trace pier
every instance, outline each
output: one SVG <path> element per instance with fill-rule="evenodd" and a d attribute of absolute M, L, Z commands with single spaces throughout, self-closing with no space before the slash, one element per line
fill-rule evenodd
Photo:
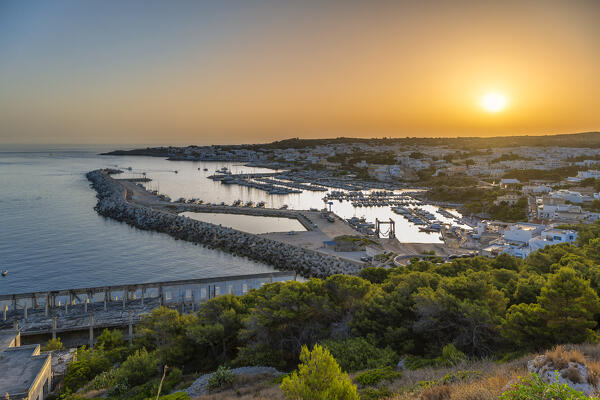
<path fill-rule="evenodd" d="M 28 338 L 45 341 L 51 337 L 71 337 L 71 343 L 93 345 L 94 339 L 101 330 L 107 328 L 127 329 L 125 337 L 132 339 L 133 326 L 137 324 L 143 315 L 160 306 L 170 307 L 182 313 L 196 312 L 201 304 L 212 298 L 226 294 L 243 295 L 268 283 L 296 280 L 296 273 L 274 271 L 268 273 L 145 283 L 80 288 L 0 295 L 0 330 L 17 328 L 26 342 Z M 82 336 L 86 340 L 81 343 Z"/>

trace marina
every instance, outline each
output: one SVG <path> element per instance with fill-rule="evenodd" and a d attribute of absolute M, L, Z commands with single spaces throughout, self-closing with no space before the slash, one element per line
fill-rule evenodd
<path fill-rule="evenodd" d="M 397 206 L 423 208 L 436 215 L 436 220 L 457 226 L 462 224 L 459 216 L 445 217 L 443 208 L 421 203 L 411 195 L 419 192 L 412 190 L 389 190 L 382 187 L 358 192 L 348 180 L 322 177 L 319 171 L 301 173 L 291 177 L 286 172 L 230 162 L 171 161 L 157 157 L 133 156 L 99 156 L 92 152 L 57 152 L 49 153 L 3 154 L 0 169 L 3 177 L 15 177 L 14 181 L 5 182 L 6 191 L 1 192 L 3 229 L 0 233 L 0 252 L 4 249 L 1 268 L 10 270 L 1 282 L 0 293 L 22 292 L 32 286 L 27 276 L 40 276 L 34 287 L 41 288 L 54 285 L 77 285 L 89 279 L 98 284 L 118 283 L 131 276 L 143 275 L 148 280 L 162 279 L 167 273 L 180 279 L 200 272 L 205 276 L 221 273 L 219 265 L 226 264 L 232 274 L 244 272 L 250 273 L 266 271 L 273 267 L 181 241 L 150 232 L 124 228 L 117 223 L 100 219 L 93 210 L 94 194 L 88 187 L 83 175 L 91 168 L 109 167 L 123 170 L 118 179 L 128 179 L 130 184 L 154 195 L 175 213 L 195 212 L 289 218 L 292 213 L 308 232 L 313 232 L 315 221 L 328 221 L 319 217 L 304 220 L 300 211 L 318 216 L 321 209 L 328 209 L 356 234 L 373 235 L 375 219 L 396 221 L 396 242 L 441 243 L 440 232 L 423 232 L 427 225 L 418 225 L 391 210 Z M 298 184 L 327 190 L 311 190 L 299 185 L 289 189 L 302 191 L 285 195 L 273 195 L 255 188 L 224 184 L 207 177 L 224 168 L 234 174 L 249 174 L 254 179 Z M 44 236 L 45 228 L 38 223 L 49 216 L 53 220 L 49 223 L 60 233 Z M 260 223 L 269 233 L 278 231 L 276 221 L 267 218 Z M 35 244 L 18 239 L 27 237 L 29 228 L 42 235 Z M 110 246 L 113 250 L 106 265 L 107 256 L 99 257 L 102 246 Z M 359 207 L 351 203 L 370 198 L 371 205 Z M 311 250 L 322 246 L 315 237 L 309 240 Z M 33 187 L 42 187 L 43 196 L 29 194 Z M 353 226 L 348 219 L 363 220 L 362 226 Z M 289 241 L 295 236 L 274 235 L 282 240 Z M 351 184 L 341 189 L 335 187 L 344 182 Z"/>

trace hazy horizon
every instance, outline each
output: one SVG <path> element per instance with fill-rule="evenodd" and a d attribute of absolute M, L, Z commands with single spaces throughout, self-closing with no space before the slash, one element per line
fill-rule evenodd
<path fill-rule="evenodd" d="M 8 0 L 0 3 L 0 145 L 67 144 L 112 146 L 259 143 L 289 138 L 376 137 L 428 137 L 540 135 L 600 131 L 600 44 L 600 1 L 465 1 L 391 2 L 383 1 L 275 2 L 271 1 L 214 3 L 197 1 L 167 2 L 156 1 L 104 2 L 23 2 Z M 500 104 L 482 105 L 489 94 L 502 98 Z"/>

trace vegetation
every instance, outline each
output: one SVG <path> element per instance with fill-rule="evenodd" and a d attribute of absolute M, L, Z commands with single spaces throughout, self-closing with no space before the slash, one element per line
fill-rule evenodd
<path fill-rule="evenodd" d="M 362 386 L 373 386 L 383 381 L 392 381 L 402 376 L 402 373 L 394 370 L 390 366 L 368 370 L 358 375 L 354 378 L 354 382 L 355 382 Z"/>
<path fill-rule="evenodd" d="M 52 339 L 48 340 L 46 344 L 42 347 L 41 351 L 48 351 L 63 350 L 64 348 L 63 344 L 60 338 L 55 338 L 57 339 Z"/>
<path fill-rule="evenodd" d="M 208 380 L 207 388 L 210 390 L 214 390 L 223 388 L 232 385 L 236 377 L 234 373 L 228 368 L 224 366 L 220 366 L 214 373 L 212 373 Z"/>
<path fill-rule="evenodd" d="M 136 329 L 136 337 L 132 345 L 125 342 L 120 332 L 105 330 L 99 337 L 95 349 L 78 348 L 76 360 L 68 366 L 63 388 L 64 397 L 80 390 L 102 390 L 109 399 L 143 399 L 156 395 L 164 365 L 170 365 L 161 393 L 170 393 L 187 375 L 214 371 L 220 366 L 270 365 L 286 372 L 294 370 L 301 361 L 301 368 L 287 380 L 291 392 L 305 390 L 311 381 L 316 365 L 325 365 L 332 376 L 345 372 L 372 370 L 365 378 L 395 367 L 399 360 L 407 369 L 404 376 L 421 367 L 456 368 L 479 358 L 513 359 L 527 352 L 543 350 L 558 344 L 596 342 L 600 309 L 600 222 L 595 224 L 575 226 L 579 233 L 578 246 L 567 244 L 549 246 L 532 254 L 524 261 L 505 254 L 493 259 L 481 257 L 461 258 L 446 262 L 416 261 L 407 266 L 391 268 L 367 268 L 358 276 L 335 275 L 325 279 L 270 283 L 243 296 L 224 295 L 208 300 L 196 314 L 181 315 L 175 310 L 162 307 L 145 316 Z M 454 376 L 424 379 L 439 386 L 474 377 L 476 373 L 456 375 L 459 371 L 471 371 L 463 367 L 454 371 Z M 381 393 L 377 387 L 363 394 L 373 398 Z M 226 369 L 222 367 L 216 377 L 227 377 Z M 340 390 L 356 393 L 343 385 Z M 219 378 L 219 386 L 228 380 Z"/>
<path fill-rule="evenodd" d="M 501 400 L 514 400 L 529 399 L 552 400 L 569 400 L 588 399 L 588 397 L 581 392 L 577 391 L 565 384 L 559 384 L 557 375 L 555 383 L 550 384 L 544 383 L 538 375 L 533 374 L 529 377 L 523 378 L 518 383 L 511 386 L 511 389 L 503 393 L 500 397 Z"/>
<path fill-rule="evenodd" d="M 390 347 L 382 349 L 375 346 L 362 337 L 355 337 L 339 340 L 334 340 L 330 339 L 323 342 L 324 347 L 327 348 L 338 362 L 343 371 L 350 372 L 386 366 L 395 366 L 399 357 Z"/>
<path fill-rule="evenodd" d="M 431 189 L 428 193 L 429 200 L 451 202 L 464 204 L 461 211 L 465 214 L 485 215 L 492 219 L 510 222 L 527 221 L 528 217 L 528 202 L 526 197 L 520 197 L 514 205 L 504 201 L 495 204 L 498 197 L 509 193 L 511 193 L 505 190 L 474 187 L 463 187 L 441 186 Z"/>
<path fill-rule="evenodd" d="M 300 400 L 350 400 L 359 399 L 356 386 L 351 381 L 347 374 L 342 372 L 336 361 L 327 350 L 316 344 L 311 352 L 307 347 L 303 345 L 300 357 L 301 364 L 298 367 L 298 372 L 294 372 L 288 377 L 284 378 L 281 387 L 287 399 Z"/>

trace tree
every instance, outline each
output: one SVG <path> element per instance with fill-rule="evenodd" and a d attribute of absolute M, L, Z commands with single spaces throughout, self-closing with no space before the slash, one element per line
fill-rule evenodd
<path fill-rule="evenodd" d="M 435 290 L 428 288 L 422 288 L 414 297 L 415 301 L 414 310 L 416 317 L 412 328 L 415 336 L 420 336 L 425 345 L 426 352 L 438 353 L 445 344 L 452 343 L 461 350 L 471 354 L 482 356 L 491 354 L 497 343 L 497 329 L 504 311 L 503 305 L 505 300 L 502 293 L 493 288 L 485 293 L 481 299 L 471 299 L 459 297 L 442 288 Z M 489 301 L 485 300 L 489 295 Z"/>
<path fill-rule="evenodd" d="M 63 344 L 60 338 L 55 338 L 57 339 L 52 339 L 48 340 L 46 344 L 42 347 L 42 351 L 48 351 L 63 350 L 64 348 Z"/>
<path fill-rule="evenodd" d="M 592 201 L 590 205 L 590 210 L 596 212 L 600 211 L 600 199 L 596 199 Z"/>
<path fill-rule="evenodd" d="M 542 289 L 538 301 L 545 315 L 546 324 L 554 339 L 558 343 L 578 343 L 586 341 L 596 341 L 599 337 L 592 329 L 597 325 L 594 317 L 600 310 L 600 300 L 597 295 L 590 287 L 589 282 L 579 277 L 574 269 L 567 267 L 563 267 L 555 274 L 551 275 L 549 281 Z"/>
<path fill-rule="evenodd" d="M 537 303 L 530 304 L 523 303 L 511 306 L 502 322 L 501 329 L 501 335 L 522 349 L 533 350 L 548 348 L 553 344 L 552 338 L 546 326 L 546 322 L 544 312 Z"/>
<path fill-rule="evenodd" d="M 236 363 L 248 365 L 270 365 L 276 367 L 291 367 L 296 364 L 301 350 L 301 346 L 306 344 L 311 345 L 329 336 L 330 328 L 335 312 L 323 285 L 324 281 L 315 279 L 303 283 L 294 281 L 286 282 L 278 282 L 264 286 L 249 294 L 255 298 L 255 304 L 251 309 L 248 316 L 244 321 L 244 328 L 240 333 L 240 338 L 245 344 L 240 350 Z M 275 366 L 272 361 L 279 361 Z"/>
<path fill-rule="evenodd" d="M 119 381 L 126 382 L 128 387 L 133 387 L 144 383 L 157 374 L 157 370 L 158 360 L 155 354 L 147 352 L 145 348 L 142 348 L 129 356 L 117 370 L 117 376 Z"/>
<path fill-rule="evenodd" d="M 96 345 L 103 348 L 105 350 L 112 350 L 125 345 L 125 341 L 123 339 L 123 335 L 121 331 L 117 330 L 112 330 L 104 329 L 102 333 L 98 338 Z"/>
<path fill-rule="evenodd" d="M 333 354 L 343 371 L 350 372 L 386 366 L 394 366 L 398 360 L 396 353 L 389 347 L 382 349 L 375 346 L 362 337 L 355 337 L 341 340 L 334 340 L 330 339 L 323 342 L 323 346 Z"/>
<path fill-rule="evenodd" d="M 329 351 L 316 344 L 311 352 L 307 347 L 303 346 L 301 351 L 300 358 L 301 363 L 298 367 L 298 372 L 294 372 L 288 377 L 284 378 L 281 388 L 286 398 L 290 400 L 358 400 L 359 398 L 356 387 L 347 374 L 342 372 L 341 369 Z"/>
<path fill-rule="evenodd" d="M 389 270 L 385 268 L 381 267 L 367 267 L 362 269 L 359 273 L 360 277 L 371 282 L 371 283 L 378 284 L 383 283 L 389 274 Z"/>
<path fill-rule="evenodd" d="M 242 344 L 238 341 L 238 335 L 243 326 L 242 320 L 247 314 L 247 310 L 240 298 L 234 295 L 224 295 L 210 300 L 204 303 L 197 315 L 197 320 L 186 328 L 186 336 L 196 343 L 200 348 L 201 352 L 205 353 L 209 357 L 203 357 L 209 360 L 209 366 L 215 366 L 214 364 L 224 363 L 236 357 L 237 348 Z"/>
<path fill-rule="evenodd" d="M 193 323 L 196 318 L 194 315 L 181 315 L 175 310 L 170 309 L 166 307 L 160 307 L 155 309 L 148 315 L 144 315 L 136 328 L 136 342 L 140 347 L 144 347 L 150 350 L 156 350 L 162 364 L 173 365 L 182 365 L 192 357 L 193 353 L 190 349 L 194 343 L 189 340 L 185 335 L 185 331 L 186 327 Z"/>
<path fill-rule="evenodd" d="M 586 256 L 592 259 L 597 262 L 600 261 L 600 238 L 596 238 L 589 240 L 589 242 L 584 247 L 584 249 Z"/>

